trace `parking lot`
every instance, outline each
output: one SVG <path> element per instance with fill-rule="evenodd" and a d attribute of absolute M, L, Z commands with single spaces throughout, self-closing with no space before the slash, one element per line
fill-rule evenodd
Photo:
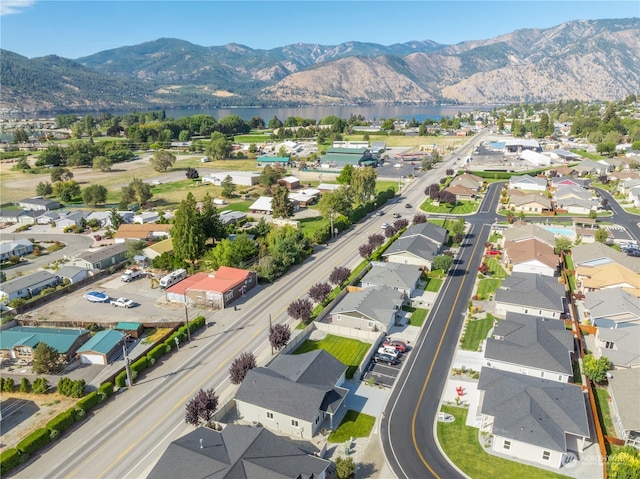
<path fill-rule="evenodd" d="M 408 354 L 412 353 L 410 348 L 405 352 L 399 354 L 397 362 L 394 364 L 389 364 L 385 362 L 378 362 L 372 358 L 369 362 L 365 371 L 360 380 L 373 384 L 385 387 L 392 387 Z"/>

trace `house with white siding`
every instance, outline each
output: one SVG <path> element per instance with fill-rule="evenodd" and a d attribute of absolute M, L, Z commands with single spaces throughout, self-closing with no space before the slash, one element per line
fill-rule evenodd
<path fill-rule="evenodd" d="M 559 283 L 558 278 L 529 273 L 514 273 L 506 278 L 495 294 L 496 314 L 503 317 L 509 312 L 517 313 L 554 319 L 563 319 L 566 309 L 566 292 L 565 285 Z"/>

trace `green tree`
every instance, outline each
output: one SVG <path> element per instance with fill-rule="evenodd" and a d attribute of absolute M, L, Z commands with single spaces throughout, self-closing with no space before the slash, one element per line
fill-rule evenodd
<path fill-rule="evenodd" d="M 280 169 L 276 169 L 269 165 L 266 165 L 261 172 L 258 180 L 259 184 L 267 188 L 268 188 L 277 183 L 278 180 L 282 177 Z"/>
<path fill-rule="evenodd" d="M 339 175 L 336 179 L 337 182 L 343 185 L 350 185 L 354 169 L 353 165 L 348 164 L 343 167 Z"/>
<path fill-rule="evenodd" d="M 67 181 L 73 179 L 74 176 L 70 169 L 61 167 L 56 167 L 51 170 L 50 176 L 52 182 Z"/>
<path fill-rule="evenodd" d="M 146 204 L 151 199 L 153 195 L 150 184 L 144 183 L 141 178 L 134 178 L 129 184 L 128 186 L 122 188 L 122 201 L 126 209 L 126 204 L 135 202 L 141 206 Z"/>
<path fill-rule="evenodd" d="M 190 191 L 186 198 L 181 201 L 176 214 L 172 231 L 172 242 L 175 256 L 192 263 L 201 258 L 204 251 L 205 243 L 205 238 L 202 226 L 197 213 L 195 197 Z"/>
<path fill-rule="evenodd" d="M 236 185 L 234 184 L 232 179 L 231 176 L 227 175 L 221 184 L 222 188 L 222 196 L 226 198 L 230 198 L 234 196 L 234 193 L 236 189 Z"/>
<path fill-rule="evenodd" d="M 336 458 L 336 474 L 338 479 L 346 479 L 350 478 L 354 475 L 355 471 L 355 462 L 351 456 L 344 457 L 340 456 Z"/>
<path fill-rule="evenodd" d="M 213 200 L 208 192 L 202 200 L 202 207 L 199 213 L 199 218 L 202 226 L 205 239 L 210 239 L 219 240 L 226 237 L 227 235 L 226 229 L 221 220 L 217 209 L 214 205 Z"/>
<path fill-rule="evenodd" d="M 294 205 L 289 199 L 289 191 L 286 186 L 278 185 L 272 189 L 272 216 L 275 218 L 288 218 L 294 215 Z"/>
<path fill-rule="evenodd" d="M 330 218 L 331 214 L 339 214 L 347 216 L 352 212 L 353 204 L 352 189 L 348 186 L 342 186 L 334 191 L 323 194 L 318 202 L 318 209 L 324 218 Z"/>
<path fill-rule="evenodd" d="M 251 239 L 247 233 L 241 233 L 236 236 L 234 240 L 224 239 L 218 243 L 215 247 L 206 253 L 203 260 L 204 264 L 207 269 L 217 270 L 221 266 L 226 266 L 239 268 L 246 267 L 245 263 L 249 260 L 257 256 L 258 250 L 255 240 Z"/>
<path fill-rule="evenodd" d="M 460 218 L 454 222 L 451 229 L 453 234 L 453 242 L 459 243 L 463 241 L 465 230 L 465 222 L 464 218 Z"/>
<path fill-rule="evenodd" d="M 438 255 L 433 258 L 432 265 L 432 270 L 441 270 L 446 273 L 451 267 L 453 263 L 453 259 L 451 256 L 442 254 L 444 255 Z"/>
<path fill-rule="evenodd" d="M 113 163 L 111 159 L 105 156 L 96 156 L 93 160 L 92 166 L 94 170 L 99 170 L 105 172 L 111 171 Z"/>
<path fill-rule="evenodd" d="M 119 214 L 116 208 L 112 208 L 110 211 L 110 215 L 109 216 L 111 227 L 115 230 L 117 230 L 124 221 L 123 217 Z"/>
<path fill-rule="evenodd" d="M 82 192 L 82 196 L 84 203 L 91 206 L 95 206 L 99 204 L 104 204 L 106 201 L 108 192 L 106 187 L 102 185 L 96 184 L 91 184 L 85 188 Z"/>
<path fill-rule="evenodd" d="M 51 183 L 45 181 L 43 182 L 39 182 L 37 186 L 36 187 L 36 195 L 38 196 L 47 197 L 53 194 L 53 188 L 51 184 Z"/>
<path fill-rule="evenodd" d="M 583 371 L 586 376 L 596 383 L 603 383 L 606 379 L 606 374 L 610 367 L 610 363 L 609 359 L 603 356 L 597 359 L 591 354 L 586 354 L 583 359 Z"/>
<path fill-rule="evenodd" d="M 607 229 L 601 228 L 595 232 L 594 238 L 595 236 L 595 241 L 602 243 L 606 243 L 609 237 L 609 233 Z"/>
<path fill-rule="evenodd" d="M 564 251 L 568 251 L 571 249 L 572 245 L 572 241 L 569 237 L 565 236 L 559 236 L 555 238 L 555 246 L 554 251 L 556 254 L 560 254 L 560 252 Z"/>
<path fill-rule="evenodd" d="M 614 450 L 608 458 L 607 463 L 608 478 L 613 479 L 640 479 L 640 451 L 632 446 L 622 446 L 624 447 Z"/>
<path fill-rule="evenodd" d="M 28 135 L 24 129 L 25 128 L 18 128 L 14 130 L 14 135 L 13 142 L 16 143 L 26 143 L 30 140 L 29 139 Z"/>
<path fill-rule="evenodd" d="M 215 132 L 211 135 L 211 139 L 209 143 L 206 147 L 205 151 L 208 157 L 214 160 L 220 160 L 224 159 L 228 157 L 232 150 L 232 144 L 230 140 L 229 142 L 221 132 Z"/>
<path fill-rule="evenodd" d="M 268 124 L 268 128 L 272 130 L 274 130 L 282 127 L 283 125 L 282 121 L 279 120 L 277 116 L 274 116 L 273 118 L 269 120 Z"/>
<path fill-rule="evenodd" d="M 54 184 L 53 187 L 54 194 L 64 202 L 68 202 L 81 195 L 81 186 L 75 181 L 71 180 L 69 181 L 59 181 Z"/>
<path fill-rule="evenodd" d="M 45 373 L 52 373 L 58 371 L 60 367 L 60 354 L 54 347 L 50 346 L 43 342 L 39 342 L 33 352 L 33 363 L 32 368 L 34 373 L 38 374 Z"/>
<path fill-rule="evenodd" d="M 363 204 L 370 200 L 375 193 L 376 186 L 377 172 L 371 167 L 365 167 L 363 168 L 357 168 L 353 170 L 351 181 L 351 186 L 355 200 L 361 204 Z"/>
<path fill-rule="evenodd" d="M 288 225 L 274 229 L 267 235 L 266 241 L 268 254 L 273 258 L 277 269 L 281 272 L 286 270 L 293 265 L 301 262 L 307 255 L 310 251 L 309 239 L 300 231 Z"/>
<path fill-rule="evenodd" d="M 150 159 L 151 164 L 155 171 L 162 172 L 166 172 L 174 164 L 176 160 L 176 156 L 169 152 L 164 150 L 161 150 L 154 153 L 154 156 Z"/>

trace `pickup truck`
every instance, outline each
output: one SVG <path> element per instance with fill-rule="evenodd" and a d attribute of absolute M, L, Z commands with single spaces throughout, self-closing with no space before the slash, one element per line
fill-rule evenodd
<path fill-rule="evenodd" d="M 143 271 L 136 269 L 128 269 L 123 272 L 123 273 L 120 278 L 122 282 L 128 282 L 133 280 L 144 275 Z"/>
<path fill-rule="evenodd" d="M 127 298 L 122 297 L 115 300 L 111 300 L 110 304 L 114 307 L 123 307 L 128 309 L 129 308 L 133 307 L 135 304 L 133 301 Z"/>

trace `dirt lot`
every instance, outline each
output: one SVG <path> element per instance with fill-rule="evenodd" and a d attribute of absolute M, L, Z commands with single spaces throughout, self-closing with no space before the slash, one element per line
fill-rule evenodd
<path fill-rule="evenodd" d="M 0 452 L 13 447 L 32 431 L 40 427 L 44 427 L 46 423 L 58 414 L 74 406 L 78 399 L 70 398 L 57 394 L 40 395 L 23 393 L 9 393 L 3 392 L 0 396 L 2 407 L 2 433 L 0 437 Z"/>

